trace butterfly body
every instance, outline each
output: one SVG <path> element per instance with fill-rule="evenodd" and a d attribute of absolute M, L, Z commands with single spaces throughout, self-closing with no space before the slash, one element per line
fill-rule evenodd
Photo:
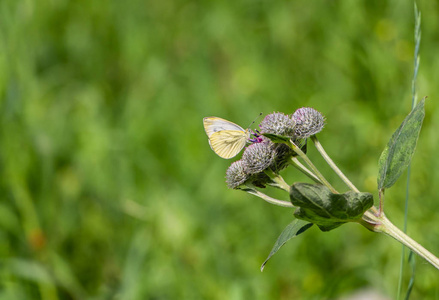
<path fill-rule="evenodd" d="M 246 143 L 250 136 L 250 133 L 248 129 L 244 129 L 240 126 L 234 123 L 224 119 L 217 117 L 207 117 L 203 119 L 204 128 L 209 139 L 209 143 L 213 151 L 222 158 L 229 159 L 237 155 L 244 147 Z"/>

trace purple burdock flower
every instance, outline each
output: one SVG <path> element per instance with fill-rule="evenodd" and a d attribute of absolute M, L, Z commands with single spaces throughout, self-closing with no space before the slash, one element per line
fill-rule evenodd
<path fill-rule="evenodd" d="M 226 172 L 226 182 L 228 187 L 234 189 L 235 189 L 244 183 L 249 178 L 248 169 L 246 162 L 242 160 L 238 160 L 240 161 L 233 162 Z"/>
<path fill-rule="evenodd" d="M 275 153 L 273 150 L 273 144 L 268 141 L 266 142 L 254 143 L 246 148 L 243 154 L 242 159 L 246 164 L 248 168 L 248 172 L 251 174 L 254 174 L 262 172 L 268 168 L 273 162 L 275 158 Z"/>
<path fill-rule="evenodd" d="M 297 138 L 307 138 L 316 134 L 322 130 L 324 126 L 325 122 L 325 118 L 321 113 L 314 109 L 309 107 L 304 107 L 296 110 L 291 118 L 295 123 L 296 125 L 294 129 L 294 132 Z"/>
<path fill-rule="evenodd" d="M 265 133 L 277 135 L 289 137 L 293 137 L 295 133 L 294 128 L 295 128 L 295 124 L 294 120 L 290 118 L 286 115 L 278 112 L 279 113 L 273 113 L 266 116 L 263 120 L 260 125 L 261 133 L 263 134 Z"/>
<path fill-rule="evenodd" d="M 261 135 L 260 131 L 256 130 L 250 130 L 252 136 L 253 134 L 254 138 L 248 140 L 252 143 L 259 143 L 263 142 L 267 140 L 263 135 Z"/>

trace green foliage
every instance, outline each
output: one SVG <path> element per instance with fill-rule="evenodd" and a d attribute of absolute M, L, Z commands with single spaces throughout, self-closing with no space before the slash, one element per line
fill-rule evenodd
<path fill-rule="evenodd" d="M 359 220 L 365 211 L 373 205 L 373 196 L 369 193 L 357 193 L 350 191 L 343 194 L 336 194 L 331 192 L 326 186 L 318 184 L 296 183 L 291 186 L 290 193 L 290 198 L 293 205 L 299 207 L 294 214 L 297 218 L 316 224 L 323 231 L 329 231 L 347 222 Z"/>
<path fill-rule="evenodd" d="M 289 141 L 291 139 L 288 137 L 283 136 L 267 133 L 265 133 L 262 135 L 268 138 L 274 143 L 284 143 Z"/>
<path fill-rule="evenodd" d="M 290 223 L 282 232 L 280 236 L 278 238 L 266 260 L 263 263 L 261 267 L 261 271 L 263 270 L 265 266 L 268 261 L 286 242 L 304 232 L 312 226 L 314 224 L 302 220 L 296 219 Z"/>
<path fill-rule="evenodd" d="M 424 110 L 425 99 L 422 99 L 404 120 L 397 130 L 393 134 L 386 147 L 383 151 L 380 157 L 379 162 L 378 189 L 385 189 L 391 187 L 408 167 L 414 153 L 424 117 L 425 115 L 425 108 Z"/>
<path fill-rule="evenodd" d="M 344 226 L 324 234 L 311 230 L 284 246 L 261 275 L 259 267 L 280 231 L 291 221 L 291 210 L 271 206 L 240 191 L 228 190 L 223 179 L 231 161 L 221 160 L 210 149 L 202 125 L 203 117 L 217 115 L 246 127 L 261 111 L 291 113 L 300 106 L 312 106 L 326 115 L 327 123 L 319 138 L 332 158 L 362 191 L 376 191 L 376 161 L 389 136 L 408 112 L 412 71 L 413 7 L 411 2 L 367 1 L 282 1 L 278 0 L 196 1 L 31 1 L 1 0 L 0 9 L 0 299 L 337 299 L 369 286 L 393 299 L 400 245 L 379 238 L 357 226 Z M 438 95 L 439 62 L 437 58 L 439 14 L 435 0 L 418 2 L 424 17 L 418 92 L 431 98 L 418 146 L 421 151 L 413 160 L 411 193 L 420 205 L 410 215 L 410 233 L 429 249 L 439 249 L 437 218 L 438 204 L 439 158 L 436 154 L 439 142 Z M 437 272 L 425 264 L 419 264 L 413 299 L 431 299 L 438 293 Z M 288 182 L 308 180 L 290 168 L 281 173 Z M 386 208 L 396 220 L 401 220 L 402 208 L 388 200 Z M 402 199 L 399 182 L 386 195 L 388 199 Z M 339 182 L 329 168 L 321 170 L 330 182 Z M 319 159 L 310 145 L 309 157 Z"/>
<path fill-rule="evenodd" d="M 299 138 L 291 140 L 290 139 L 289 137 L 273 134 L 267 133 L 263 133 L 262 135 L 269 139 L 274 143 L 283 143 L 287 145 L 292 141 L 297 146 L 301 149 L 302 152 L 306 153 L 307 151 L 307 139 L 305 138 Z M 293 152 L 293 156 L 297 156 L 297 154 Z"/>

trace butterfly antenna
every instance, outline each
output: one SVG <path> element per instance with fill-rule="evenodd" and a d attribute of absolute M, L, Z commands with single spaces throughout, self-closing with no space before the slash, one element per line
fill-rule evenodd
<path fill-rule="evenodd" d="M 263 113 L 261 112 L 251 123 L 247 128 L 250 128 L 256 121 Z"/>

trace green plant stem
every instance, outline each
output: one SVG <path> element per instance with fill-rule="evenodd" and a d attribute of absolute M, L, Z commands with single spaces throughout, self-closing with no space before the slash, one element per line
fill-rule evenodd
<path fill-rule="evenodd" d="M 274 205 L 291 208 L 295 207 L 290 203 L 291 202 L 279 200 L 271 197 L 259 191 L 252 185 L 247 185 L 247 188 L 242 188 L 242 190 L 243 190 L 262 199 L 267 202 Z"/>
<path fill-rule="evenodd" d="M 379 214 L 382 214 L 384 211 L 384 189 L 382 189 L 378 191 L 379 195 L 379 206 L 378 210 Z"/>
<path fill-rule="evenodd" d="M 296 145 L 295 145 L 291 140 L 287 142 L 291 149 L 297 153 L 305 162 L 311 169 L 324 185 L 328 187 L 333 193 L 338 193 L 332 186 L 324 177 L 311 161 L 303 151 Z"/>
<path fill-rule="evenodd" d="M 358 193 L 360 192 L 355 186 L 344 174 L 333 161 L 330 157 L 326 152 L 321 144 L 315 135 L 310 137 L 319 152 L 325 160 L 334 171 L 345 183 L 351 190 Z M 365 216 L 370 219 L 373 220 L 376 216 L 381 214 L 382 212 L 381 210 L 376 208 L 377 207 L 372 207 L 367 211 L 365 212 Z M 382 205 L 380 202 L 380 207 L 381 209 Z"/>
<path fill-rule="evenodd" d="M 371 224 L 379 224 L 379 221 L 377 221 L 377 214 L 374 213 L 372 209 L 375 207 L 372 207 L 372 208 L 366 211 L 363 216 L 363 220 L 368 223 Z M 376 208 L 375 211 L 377 211 Z"/>
<path fill-rule="evenodd" d="M 321 180 L 313 173 L 307 168 L 302 164 L 301 164 L 297 158 L 297 157 L 292 156 L 290 160 L 290 164 L 292 165 L 315 182 L 318 183 L 323 184 Z"/>
<path fill-rule="evenodd" d="M 278 174 L 277 174 L 270 169 L 268 169 L 263 172 L 268 176 L 269 176 L 273 183 L 269 183 L 270 186 L 276 187 L 285 191 L 289 193 L 290 189 L 290 186 L 284 181 L 283 177 Z"/>
<path fill-rule="evenodd" d="M 414 5 L 415 21 L 415 29 L 414 38 L 415 44 L 413 65 L 414 65 L 413 75 L 412 82 L 412 111 L 416 105 L 417 99 L 416 83 L 419 66 L 419 50 L 421 38 L 421 14 L 418 10 L 417 6 L 415 1 Z M 403 232 L 407 231 L 408 206 L 410 181 L 411 165 L 409 164 L 407 171 L 406 195 L 405 204 L 404 223 Z M 404 266 L 405 252 L 405 248 L 406 247 L 402 246 L 401 254 L 400 269 L 400 274 L 398 282 L 398 290 L 397 299 L 400 299 L 402 291 L 402 283 Z M 414 278 L 414 271 L 410 280 L 411 284 L 413 284 Z M 406 296 L 409 297 L 410 293 L 410 287 Z"/>
<path fill-rule="evenodd" d="M 436 268 L 439 270 L 439 258 L 438 258 L 402 231 L 398 228 L 392 223 L 388 220 L 384 214 L 377 216 L 373 214 L 369 214 L 368 217 L 372 220 L 368 220 L 364 219 L 358 222 L 367 228 L 372 231 L 385 234 L 393 238 L 401 243 L 426 260 Z M 373 220 L 373 223 L 369 222 Z"/>
<path fill-rule="evenodd" d="M 355 192 L 360 192 L 352 183 L 341 171 L 337 166 L 332 160 L 326 152 L 315 135 L 310 137 L 319 152 L 325 160 L 339 177 L 343 180 L 348 187 Z"/>

